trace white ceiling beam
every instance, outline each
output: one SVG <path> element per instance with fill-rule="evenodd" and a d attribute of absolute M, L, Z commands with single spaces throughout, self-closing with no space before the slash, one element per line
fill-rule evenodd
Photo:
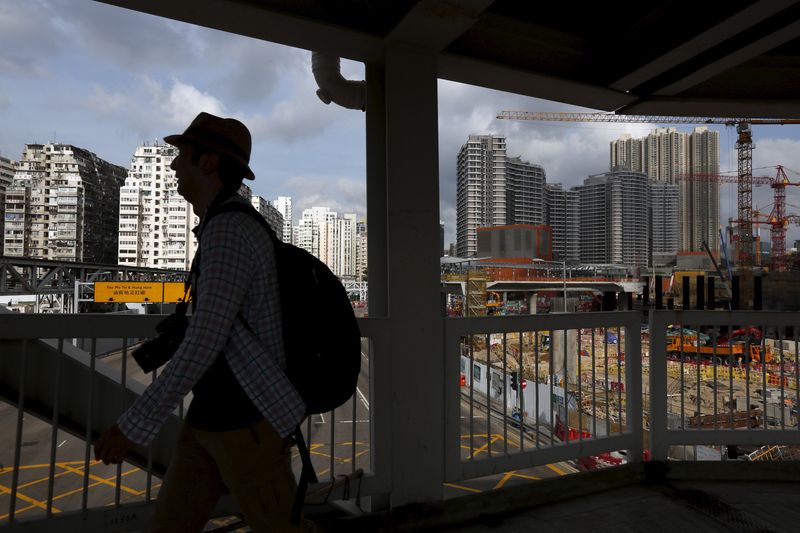
<path fill-rule="evenodd" d="M 785 43 L 800 37 L 800 20 L 795 22 L 740 49 L 733 53 L 699 69 L 691 74 L 653 93 L 658 96 L 674 96 L 713 77 L 771 50 Z"/>
<path fill-rule="evenodd" d="M 272 10 L 254 3 L 245 3 L 226 0 L 205 0 L 201 1 L 185 0 L 95 0 L 100 2 L 175 20 L 268 41 L 298 48 L 328 53 L 356 61 L 371 63 L 383 61 L 383 39 L 374 35 Z"/>
<path fill-rule="evenodd" d="M 798 2 L 798 0 L 763 0 L 746 8 L 706 31 L 691 39 L 685 43 L 672 49 L 663 55 L 612 83 L 609 87 L 621 91 L 628 91 L 687 61 L 701 53 L 725 41 Z"/>
<path fill-rule="evenodd" d="M 437 52 L 442 50 L 459 37 L 479 20 L 481 13 L 492 4 L 495 0 L 466 0 L 457 2 L 450 0 L 420 0 L 391 31 L 385 38 L 386 43 L 397 43 L 410 44 L 420 48 Z"/>

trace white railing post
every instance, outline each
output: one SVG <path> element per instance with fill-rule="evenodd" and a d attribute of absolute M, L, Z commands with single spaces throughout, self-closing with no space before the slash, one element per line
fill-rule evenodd
<path fill-rule="evenodd" d="M 650 348 L 649 361 L 650 379 L 649 392 L 650 414 L 650 436 L 649 440 L 652 461 L 665 461 L 667 456 L 667 389 L 666 348 L 666 324 L 659 311 L 650 311 L 649 329 L 650 333 Z"/>
<path fill-rule="evenodd" d="M 641 348 L 641 328 L 638 312 L 637 316 L 626 322 L 625 348 L 626 378 L 626 417 L 627 429 L 634 438 L 634 446 L 628 450 L 628 463 L 639 463 L 642 459 L 643 437 L 643 383 L 642 364 L 643 356 Z"/>

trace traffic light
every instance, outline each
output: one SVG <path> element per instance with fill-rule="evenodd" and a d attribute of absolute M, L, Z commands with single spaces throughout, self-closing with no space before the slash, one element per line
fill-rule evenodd
<path fill-rule="evenodd" d="M 510 384 L 512 389 L 516 391 L 518 387 L 518 376 L 517 372 L 512 372 L 511 375 Z"/>

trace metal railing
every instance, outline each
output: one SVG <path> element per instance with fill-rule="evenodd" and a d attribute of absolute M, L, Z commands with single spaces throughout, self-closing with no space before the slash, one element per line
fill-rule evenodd
<path fill-rule="evenodd" d="M 104 465 L 93 460 L 92 442 L 140 395 L 157 374 L 144 375 L 129 355 L 136 343 L 153 335 L 162 316 L 76 315 L 32 315 L 0 314 L 0 418 L 3 425 L 0 465 L 0 525 L 46 530 L 65 527 L 89 531 L 127 530 L 147 525 L 161 477 L 165 471 L 189 400 L 178 408 L 151 445 L 146 448 L 137 447 L 122 465 Z M 377 425 L 372 416 L 371 404 L 373 353 L 380 353 L 383 321 L 359 319 L 362 336 L 362 373 L 356 395 L 334 412 L 310 417 L 303 426 L 320 484 L 309 488 L 309 494 L 322 494 L 324 500 L 341 497 L 342 489 L 333 483 L 343 475 L 365 472 L 349 489 L 352 495 L 366 496 L 389 493 L 388 475 L 378 476 L 380 465 L 372 448 Z M 229 496 L 221 500 L 213 516 L 231 515 L 237 510 Z M 298 456 L 292 463 L 299 474 L 300 464 Z"/>
<path fill-rule="evenodd" d="M 649 386 L 645 393 L 649 408 L 649 420 L 652 457 L 657 460 L 675 458 L 675 446 L 703 446 L 724 458 L 730 446 L 800 445 L 800 428 L 797 409 L 800 404 L 798 357 L 798 340 L 800 313 L 745 311 L 662 311 L 651 311 L 649 361 L 645 360 L 645 369 L 649 374 Z"/>
<path fill-rule="evenodd" d="M 624 449 L 629 462 L 639 462 L 642 454 L 640 333 L 641 314 L 636 312 L 613 312 L 454 319 L 445 320 L 446 429 L 445 458 L 447 481 L 451 482 L 557 462 L 581 460 L 583 464 L 600 461 L 607 455 Z M 476 415 L 480 411 L 480 427 L 476 429 Z"/>
<path fill-rule="evenodd" d="M 652 311 L 649 330 L 643 330 L 641 312 L 613 312 L 443 319 L 444 395 L 431 394 L 430 404 L 444 403 L 443 483 L 454 482 L 566 461 L 584 469 L 642 460 L 646 442 L 653 459 L 675 458 L 672 445 L 769 446 L 800 445 L 798 425 L 798 313 Z M 130 530 L 147 524 L 159 478 L 168 463 L 184 410 L 178 409 L 148 449 L 137 449 L 123 466 L 102 466 L 92 462 L 91 443 L 142 392 L 153 376 L 134 376 L 129 354 L 137 339 L 152 335 L 160 316 L 100 315 L 12 315 L 0 315 L 0 393 L 6 404 L 0 404 L 0 424 L 8 446 L 0 446 L 0 525 L 46 531 L 59 528 L 99 531 Z M 334 412 L 310 418 L 304 425 L 316 471 L 325 489 L 342 476 L 364 470 L 357 486 L 350 485 L 351 497 L 386 496 L 393 492 L 393 439 L 400 438 L 387 416 L 374 416 L 374 411 L 384 412 L 392 396 L 381 392 L 414 385 L 397 381 L 382 354 L 391 353 L 389 319 L 360 319 L 364 368 L 355 397 Z M 754 326 L 763 333 L 757 342 L 744 343 L 743 353 L 760 355 L 737 361 L 733 351 L 724 360 L 715 352 L 707 361 L 686 356 L 702 347 L 717 349 L 721 344 L 721 330 L 734 330 Z M 668 357 L 667 346 L 676 346 L 667 330 L 677 324 L 680 350 Z M 230 498 L 221 500 L 215 516 L 236 512 Z M 335 488 L 330 497 L 341 498 L 341 488 Z M 419 428 L 419 440 L 432 428 Z M 440 385 L 424 383 L 430 392 Z M 696 335 L 683 328 L 694 324 Z M 760 351 L 749 351 L 757 343 Z"/>

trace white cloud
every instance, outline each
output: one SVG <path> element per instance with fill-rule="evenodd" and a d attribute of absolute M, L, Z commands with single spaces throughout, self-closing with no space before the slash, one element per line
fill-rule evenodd
<path fill-rule="evenodd" d="M 203 111 L 220 116 L 226 115 L 225 106 L 218 98 L 191 85 L 174 79 L 166 99 L 160 101 L 160 107 L 170 123 L 174 125 L 188 125 L 197 114 Z"/>
<path fill-rule="evenodd" d="M 356 213 L 359 219 L 366 218 L 366 187 L 363 180 L 339 177 L 333 180 L 325 176 L 315 177 L 310 177 L 303 175 L 297 175 L 285 181 L 281 186 L 284 190 L 292 190 L 293 200 L 293 215 L 296 223 L 302 215 L 302 210 L 316 206 L 328 206 L 340 216 L 345 213 Z"/>
<path fill-rule="evenodd" d="M 84 103 L 87 108 L 101 115 L 117 113 L 130 105 L 130 99 L 124 94 L 116 92 L 111 92 L 99 85 L 95 85 L 92 94 L 87 97 Z"/>

